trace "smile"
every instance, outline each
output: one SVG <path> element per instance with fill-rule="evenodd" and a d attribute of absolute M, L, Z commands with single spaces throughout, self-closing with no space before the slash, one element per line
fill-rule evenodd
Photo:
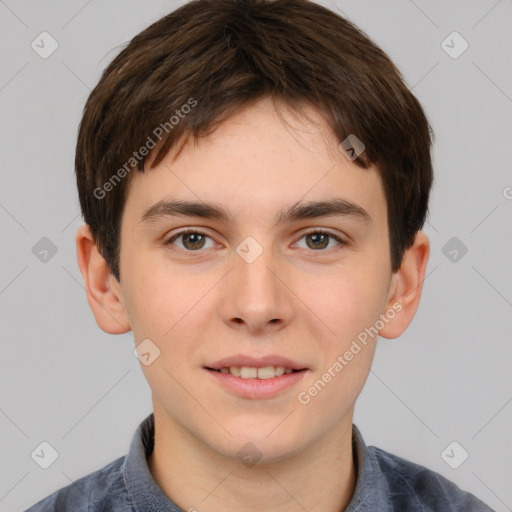
<path fill-rule="evenodd" d="M 294 370 L 290 368 L 286 368 L 282 366 L 266 366 L 261 368 L 244 366 L 232 366 L 230 367 L 224 367 L 214 371 L 217 371 L 224 374 L 228 374 L 244 379 L 269 379 L 291 373 L 299 370 Z"/>
<path fill-rule="evenodd" d="M 230 367 L 223 367 L 219 369 L 205 368 L 208 374 L 212 377 L 214 382 L 227 392 L 240 398 L 247 399 L 270 399 L 281 395 L 284 391 L 297 385 L 309 370 L 305 369 L 297 370 L 280 366 L 280 367 L 269 366 L 263 367 L 240 367 L 232 366 Z"/>

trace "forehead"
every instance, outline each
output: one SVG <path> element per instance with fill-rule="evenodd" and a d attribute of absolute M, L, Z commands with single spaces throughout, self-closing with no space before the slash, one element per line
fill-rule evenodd
<path fill-rule="evenodd" d="M 262 100 L 240 111 L 218 126 L 214 132 L 195 141 L 191 137 L 176 158 L 176 147 L 152 170 L 146 164 L 146 172 L 132 174 L 126 202 L 128 212 L 136 211 L 140 219 L 150 206 L 169 198 L 201 202 L 215 202 L 221 204 L 234 217 L 244 215 L 260 220 L 272 210 L 272 218 L 286 206 L 302 202 L 336 199 L 340 198 L 360 206 L 372 216 L 385 217 L 386 204 L 380 177 L 374 168 L 363 169 L 347 158 L 346 153 L 338 148 L 338 142 L 320 114 L 308 106 L 300 113 L 284 107 L 277 112 L 270 100 Z"/>

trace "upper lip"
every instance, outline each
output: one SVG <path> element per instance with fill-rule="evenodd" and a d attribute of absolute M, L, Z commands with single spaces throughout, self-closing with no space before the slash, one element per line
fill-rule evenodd
<path fill-rule="evenodd" d="M 216 370 L 220 370 L 221 368 L 240 367 L 248 367 L 261 368 L 271 366 L 289 368 L 295 370 L 307 369 L 304 365 L 284 357 L 276 355 L 269 355 L 261 357 L 257 357 L 245 355 L 237 355 L 235 356 L 226 357 L 210 364 L 205 365 L 205 367 Z"/>

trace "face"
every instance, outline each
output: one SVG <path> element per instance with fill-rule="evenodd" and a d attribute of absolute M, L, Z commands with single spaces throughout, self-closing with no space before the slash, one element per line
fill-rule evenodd
<path fill-rule="evenodd" d="M 276 113 L 270 101 L 264 100 L 238 113 L 197 144 L 189 143 L 174 162 L 170 153 L 156 168 L 132 175 L 122 220 L 119 292 L 137 345 L 148 338 L 161 353 L 150 365 L 141 365 L 153 393 L 155 411 L 173 428 L 193 437 L 218 454 L 233 458 L 248 441 L 255 445 L 266 461 L 278 460 L 316 444 L 338 428 L 350 428 L 353 405 L 368 375 L 377 337 L 367 336 L 386 312 L 392 281 L 385 196 L 377 171 L 358 167 L 337 149 L 338 144 L 316 112 L 308 109 L 310 121 L 283 109 L 286 125 Z M 202 210 L 183 210 L 184 202 L 198 202 Z M 316 201 L 339 206 L 328 214 Z M 181 213 L 168 203 L 182 201 Z"/>

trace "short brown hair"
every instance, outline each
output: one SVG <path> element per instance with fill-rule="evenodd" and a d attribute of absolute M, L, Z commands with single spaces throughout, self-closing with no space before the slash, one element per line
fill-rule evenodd
<path fill-rule="evenodd" d="M 330 10 L 308 0 L 194 0 L 162 18 L 134 37 L 107 68 L 86 102 L 78 136 L 75 165 L 79 197 L 84 220 L 90 227 L 97 246 L 116 278 L 120 280 L 119 257 L 121 220 L 130 171 L 136 167 L 142 173 L 150 148 L 156 147 L 151 169 L 186 135 L 196 138 L 210 134 L 222 121 L 254 101 L 268 96 L 296 109 L 309 104 L 319 111 L 340 142 L 353 134 L 365 144 L 365 151 L 353 161 L 363 169 L 375 164 L 382 180 L 387 202 L 392 271 L 399 269 L 404 251 L 412 245 L 415 235 L 425 222 L 433 176 L 430 152 L 432 133 L 420 103 L 405 85 L 400 73 L 386 54 L 352 23 Z"/>

